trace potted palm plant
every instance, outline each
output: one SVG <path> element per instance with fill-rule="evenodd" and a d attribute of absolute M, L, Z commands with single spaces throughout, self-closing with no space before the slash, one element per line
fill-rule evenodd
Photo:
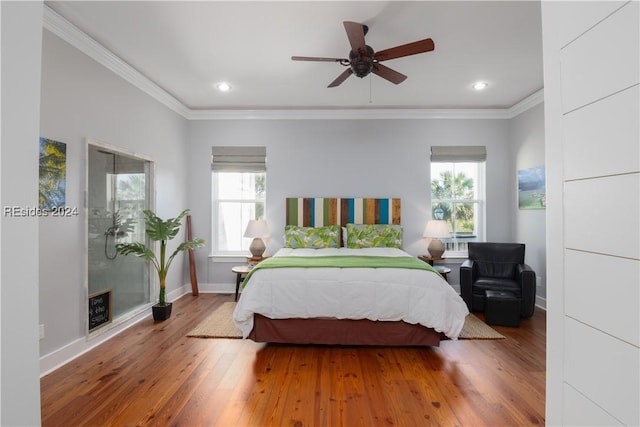
<path fill-rule="evenodd" d="M 159 254 L 154 253 L 153 249 L 141 242 L 117 244 L 117 252 L 125 256 L 130 254 L 145 259 L 151 262 L 157 272 L 159 281 L 159 296 L 158 303 L 152 307 L 154 320 L 165 320 L 170 317 L 172 304 L 166 302 L 166 279 L 169 268 L 175 256 L 179 253 L 183 251 L 196 248 L 204 245 L 205 241 L 201 238 L 196 238 L 182 242 L 176 248 L 167 259 L 167 242 L 175 237 L 178 233 L 180 229 L 182 220 L 189 212 L 188 208 L 180 213 L 177 217 L 164 220 L 158 217 L 155 213 L 150 210 L 144 210 L 146 234 L 151 241 L 160 242 Z"/>

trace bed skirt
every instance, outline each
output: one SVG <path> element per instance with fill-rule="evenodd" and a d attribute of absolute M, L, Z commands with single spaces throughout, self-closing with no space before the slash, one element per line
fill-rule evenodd
<path fill-rule="evenodd" d="M 434 330 L 418 324 L 411 324 L 401 321 L 373 321 L 365 319 L 359 320 L 317 318 L 303 319 L 299 318 L 291 319 L 270 319 L 259 314 L 254 314 L 254 327 L 248 337 L 254 341 L 260 342 L 301 344 L 348 345 L 395 346 L 439 346 L 442 335 Z"/>

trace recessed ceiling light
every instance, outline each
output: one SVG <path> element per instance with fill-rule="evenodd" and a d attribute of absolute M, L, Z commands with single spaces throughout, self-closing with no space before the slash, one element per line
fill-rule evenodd
<path fill-rule="evenodd" d="M 231 90 L 231 86 L 226 82 L 219 82 L 221 83 L 217 83 L 215 87 L 220 91 L 223 92 L 227 92 Z"/>
<path fill-rule="evenodd" d="M 483 90 L 487 88 L 489 83 L 480 81 L 473 84 L 472 86 L 474 90 Z"/>

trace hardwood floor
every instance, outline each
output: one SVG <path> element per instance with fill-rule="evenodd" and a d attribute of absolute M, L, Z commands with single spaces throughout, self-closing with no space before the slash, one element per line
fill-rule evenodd
<path fill-rule="evenodd" d="M 507 338 L 503 340 L 446 340 L 437 348 L 398 348 L 265 345 L 246 340 L 189 338 L 185 335 L 218 305 L 234 299 L 232 295 L 201 294 L 197 297 L 186 295 L 174 303 L 172 318 L 156 324 L 149 318 L 43 378 L 41 384 L 43 426 L 412 426 L 513 426 L 544 425 L 545 401 L 545 312 L 537 308 L 534 317 L 523 321 L 520 328 L 496 327 Z"/>

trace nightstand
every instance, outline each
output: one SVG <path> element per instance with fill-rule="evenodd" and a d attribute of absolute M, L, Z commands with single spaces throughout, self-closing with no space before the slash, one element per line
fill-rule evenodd
<path fill-rule="evenodd" d="M 448 275 L 451 271 L 451 269 L 447 267 L 440 265 L 436 265 L 434 266 L 433 266 L 436 271 L 448 282 Z"/>
<path fill-rule="evenodd" d="M 247 265 L 240 266 L 236 266 L 232 268 L 232 272 L 236 274 L 236 278 L 235 301 L 238 301 L 239 288 L 242 281 L 245 276 L 250 272 L 253 267 L 268 257 L 247 257 Z"/>
<path fill-rule="evenodd" d="M 245 276 L 251 271 L 251 267 L 247 266 L 248 265 L 244 265 L 242 266 L 235 266 L 232 268 L 232 272 L 236 274 L 236 280 L 235 297 L 235 301 L 239 300 L 238 299 L 239 288 L 242 281 Z"/>
<path fill-rule="evenodd" d="M 451 271 L 451 269 L 447 267 L 440 265 L 434 265 L 434 261 L 440 261 L 445 259 L 443 258 L 434 258 L 430 256 L 426 255 L 422 255 L 417 258 L 429 264 L 434 267 L 434 268 L 448 283 L 448 275 Z"/>

